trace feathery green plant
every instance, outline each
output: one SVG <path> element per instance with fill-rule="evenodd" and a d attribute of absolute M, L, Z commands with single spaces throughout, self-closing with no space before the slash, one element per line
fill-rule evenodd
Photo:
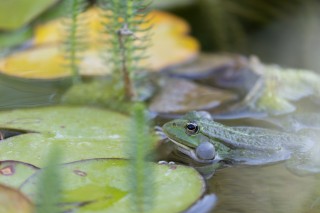
<path fill-rule="evenodd" d="M 49 154 L 47 161 L 47 167 L 41 171 L 40 180 L 37 187 L 36 202 L 35 200 L 36 206 L 35 213 L 55 213 L 60 212 L 58 204 L 59 204 L 61 197 L 61 185 L 60 181 L 61 179 L 59 175 L 58 165 L 61 158 L 61 152 L 57 147 L 53 147 Z"/>
<path fill-rule="evenodd" d="M 152 206 L 153 191 L 152 184 L 153 178 L 152 174 L 153 174 L 150 164 L 146 161 L 151 159 L 146 159 L 150 154 L 152 147 L 152 138 L 149 130 L 149 126 L 148 121 L 147 112 L 143 104 L 134 104 L 132 118 L 131 129 L 129 137 L 130 144 L 129 148 L 131 161 L 130 173 L 128 176 L 128 180 L 131 187 L 132 196 L 132 205 L 134 206 L 135 212 L 149 212 Z"/>
<path fill-rule="evenodd" d="M 144 29 L 141 26 L 142 23 L 147 22 L 146 17 L 148 13 L 148 3 L 144 0 L 100 0 L 100 4 L 105 11 L 104 15 L 108 20 L 105 24 L 106 33 L 110 36 L 107 42 L 108 51 L 111 55 L 107 62 L 108 65 L 112 64 L 113 76 L 116 81 L 122 82 L 125 94 L 126 100 L 133 100 L 135 96 L 133 78 L 135 73 L 140 69 L 139 65 L 141 61 L 146 58 L 145 51 L 149 45 L 148 40 L 149 35 L 147 32 L 151 27 L 147 25 Z M 143 36 L 137 36 L 137 34 L 141 33 L 144 32 Z"/>
<path fill-rule="evenodd" d="M 77 83 L 81 82 L 79 71 L 79 62 L 81 59 L 81 53 L 86 47 L 85 40 L 86 42 L 84 27 L 85 25 L 84 20 L 79 17 L 80 13 L 84 11 L 84 10 L 87 5 L 87 0 L 65 0 L 66 8 L 66 17 L 64 25 L 65 27 L 65 32 L 63 44 L 63 49 L 65 56 L 66 62 L 67 62 L 66 66 L 71 70 L 73 77 L 73 83 Z"/>

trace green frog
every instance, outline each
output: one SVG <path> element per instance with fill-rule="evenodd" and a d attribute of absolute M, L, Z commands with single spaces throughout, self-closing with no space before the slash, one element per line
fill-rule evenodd
<path fill-rule="evenodd" d="M 314 146 L 314 141 L 305 135 L 292 134 L 286 132 L 257 127 L 229 127 L 214 121 L 209 113 L 204 111 L 194 111 L 188 113 L 180 119 L 176 119 L 165 124 L 162 128 L 167 137 L 175 144 L 178 150 L 198 163 L 207 164 L 223 163 L 232 164 L 261 165 L 273 163 L 290 159 L 296 159 L 289 164 L 291 168 L 300 166 L 309 162 L 297 162 L 303 155 L 303 160 L 307 154 Z"/>

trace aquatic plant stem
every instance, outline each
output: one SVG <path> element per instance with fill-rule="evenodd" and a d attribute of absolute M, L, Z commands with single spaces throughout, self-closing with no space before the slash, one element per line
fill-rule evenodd
<path fill-rule="evenodd" d="M 124 38 L 128 36 L 132 36 L 134 34 L 128 29 L 126 24 L 124 24 L 122 28 L 117 32 L 118 36 L 119 46 L 120 44 L 121 63 L 121 67 L 123 78 L 125 94 L 126 99 L 130 101 L 132 101 L 132 100 L 134 96 L 134 90 L 131 77 L 126 63 L 127 63 L 126 58 L 126 48 Z"/>
<path fill-rule="evenodd" d="M 135 100 L 137 95 L 135 89 L 135 74 L 140 70 L 142 70 L 141 61 L 145 59 L 145 55 L 144 52 L 148 46 L 146 43 L 148 35 L 146 33 L 150 28 L 142 28 L 142 23 L 145 23 L 145 18 L 147 14 L 146 5 L 144 0 L 100 0 L 101 5 L 105 12 L 104 15 L 108 21 L 104 23 L 106 30 L 105 32 L 109 34 L 109 38 L 107 40 L 109 59 L 106 63 L 108 66 L 113 65 L 113 78 L 122 87 L 124 99 L 131 101 Z M 139 34 L 140 42 L 135 42 L 136 37 L 134 37 Z"/>
<path fill-rule="evenodd" d="M 70 42 L 70 68 L 72 72 L 73 76 L 73 84 L 78 83 L 80 82 L 80 78 L 79 71 L 76 60 L 76 49 L 74 48 L 76 45 L 76 38 L 77 26 L 78 8 L 78 0 L 73 0 L 72 3 L 71 25 Z"/>
<path fill-rule="evenodd" d="M 129 137 L 130 144 L 129 148 L 130 156 L 130 172 L 128 181 L 129 181 L 131 187 L 132 199 L 132 203 L 134 212 L 144 213 L 149 212 L 152 207 L 153 201 L 153 171 L 151 166 L 149 162 L 147 162 L 147 155 L 150 159 L 150 153 L 152 149 L 152 138 L 150 134 L 149 128 L 149 124 L 147 115 L 146 110 L 143 104 L 138 103 L 134 105 L 133 110 L 132 120 Z"/>
<path fill-rule="evenodd" d="M 66 63 L 67 67 L 72 74 L 72 78 L 73 84 L 81 83 L 81 78 L 79 70 L 79 63 L 81 59 L 81 54 L 86 48 L 85 41 L 86 43 L 86 38 L 83 21 L 84 17 L 79 16 L 84 10 L 87 4 L 86 0 L 64 0 L 67 2 L 66 6 L 65 17 L 66 15 L 65 24 L 65 37 L 63 45 L 64 49 Z"/>

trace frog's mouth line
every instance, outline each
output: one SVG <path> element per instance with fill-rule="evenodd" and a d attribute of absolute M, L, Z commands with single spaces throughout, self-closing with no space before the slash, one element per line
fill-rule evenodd
<path fill-rule="evenodd" d="M 171 141 L 176 145 L 178 150 L 191 158 L 196 161 L 200 163 L 216 163 L 218 162 L 222 159 L 218 154 L 217 152 L 216 156 L 213 158 L 215 159 L 207 160 L 198 158 L 198 157 L 193 149 L 187 146 L 180 143 L 179 143 L 171 138 L 168 137 L 170 140 Z"/>

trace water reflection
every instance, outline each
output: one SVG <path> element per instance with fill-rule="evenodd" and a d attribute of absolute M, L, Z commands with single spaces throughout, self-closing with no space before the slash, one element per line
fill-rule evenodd
<path fill-rule="evenodd" d="M 215 193 L 218 198 L 218 203 L 214 211 L 216 213 L 256 213 L 299 213 L 303 212 L 314 213 L 319 212 L 320 206 L 320 175 L 308 176 L 301 177 L 293 174 L 286 169 L 283 164 L 276 164 L 276 165 L 257 167 L 235 167 L 218 170 L 214 176 L 208 182 L 210 193 Z"/>
<path fill-rule="evenodd" d="M 59 79 L 53 80 L 43 80 L 39 81 L 30 79 L 15 78 L 0 74 L 0 110 L 16 108 L 25 107 L 31 107 L 49 105 L 56 104 L 58 103 L 63 92 L 67 89 L 70 84 L 70 79 L 66 79 L 60 80 Z"/>

